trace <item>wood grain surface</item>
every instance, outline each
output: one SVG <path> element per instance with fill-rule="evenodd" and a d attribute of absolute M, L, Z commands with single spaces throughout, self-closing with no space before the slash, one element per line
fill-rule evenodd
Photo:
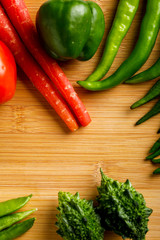
<path fill-rule="evenodd" d="M 150 218 L 149 225 L 150 230 L 146 238 L 148 240 L 160 240 L 160 176 L 153 176 L 152 173 L 156 167 L 149 161 L 144 161 L 152 144 L 157 140 L 158 136 L 156 133 L 159 127 L 160 118 L 157 116 L 137 127 L 134 126 L 135 122 L 153 106 L 154 101 L 138 109 L 131 111 L 129 106 L 145 94 L 148 89 L 152 86 L 155 80 L 142 84 L 133 86 L 123 85 L 107 91 L 95 93 L 88 92 L 81 88 L 76 83 L 77 80 L 84 80 L 93 70 L 99 61 L 107 34 L 111 26 L 118 2 L 118 0 L 98 0 L 97 3 L 101 6 L 105 16 L 106 26 L 106 31 L 102 42 L 95 56 L 89 62 L 80 62 L 76 60 L 60 64 L 86 106 L 92 118 L 92 122 L 87 128 L 80 128 L 76 133 L 70 133 L 54 111 L 32 85 L 22 71 L 18 69 L 18 77 L 17 90 L 13 99 L 0 107 L 0 201 L 33 193 L 33 199 L 22 209 L 30 209 L 36 207 L 39 209 L 34 215 L 37 219 L 33 228 L 26 234 L 18 239 L 33 240 L 58 240 L 62 239 L 56 233 L 55 221 L 57 212 L 56 208 L 58 202 L 57 197 L 58 191 L 69 191 L 72 193 L 79 192 L 82 198 L 95 199 L 97 192 L 96 188 L 100 182 L 99 168 L 101 167 L 108 176 L 123 182 L 128 178 L 136 189 L 143 194 L 147 202 L 147 206 L 153 208 L 153 213 Z M 119 50 L 118 54 L 107 76 L 114 72 L 123 61 L 128 57 L 132 50 L 137 39 L 141 20 L 142 18 L 146 1 L 141 0 L 139 8 L 133 23 Z M 148 60 L 141 70 L 146 69 L 154 63 L 159 56 L 160 52 L 160 35 Z M 44 0 L 25 0 L 25 1 L 34 22 L 35 20 L 36 12 Z M 117 240 L 122 239 L 118 236 L 109 232 L 105 234 L 105 239 L 112 240 Z"/>

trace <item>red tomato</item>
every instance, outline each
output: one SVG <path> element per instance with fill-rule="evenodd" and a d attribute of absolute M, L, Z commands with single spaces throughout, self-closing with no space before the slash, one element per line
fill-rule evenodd
<path fill-rule="evenodd" d="M 11 99 L 13 96 L 15 92 L 16 88 L 17 74 L 17 70 L 15 61 L 13 56 L 11 52 L 5 44 L 1 41 L 0 42 L 0 103 L 3 103 Z"/>

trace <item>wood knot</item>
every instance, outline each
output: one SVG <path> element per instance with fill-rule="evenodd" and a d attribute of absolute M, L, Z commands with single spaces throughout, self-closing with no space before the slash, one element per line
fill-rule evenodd
<path fill-rule="evenodd" d="M 14 131 L 19 132 L 24 132 L 24 107 L 22 106 L 12 106 L 13 120 L 13 127 Z"/>

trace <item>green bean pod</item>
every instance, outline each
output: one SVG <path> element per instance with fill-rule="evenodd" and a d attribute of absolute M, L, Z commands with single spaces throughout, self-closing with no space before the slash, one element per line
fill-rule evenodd
<path fill-rule="evenodd" d="M 116 72 L 109 77 L 101 81 L 94 82 L 84 81 L 78 81 L 79 85 L 80 85 L 85 88 L 92 91 L 100 91 L 108 89 L 114 87 L 127 80 L 141 68 L 148 58 L 155 44 L 156 39 L 159 31 L 160 25 L 160 0 L 148 0 L 147 3 L 146 12 L 143 18 L 141 25 L 139 37 L 137 42 L 131 54 L 128 59 L 125 60 L 117 70 Z"/>
<path fill-rule="evenodd" d="M 136 122 L 136 125 L 138 125 L 146 121 L 152 117 L 158 114 L 159 112 L 160 114 L 160 100 L 159 100 L 148 113 L 143 116 L 140 120 Z"/>
<path fill-rule="evenodd" d="M 33 226 L 35 219 L 36 218 L 32 218 L 30 219 L 25 221 L 14 225 L 8 228 L 7 229 L 0 232 L 0 240 L 12 240 L 20 236 L 26 232 Z"/>
<path fill-rule="evenodd" d="M 160 137 L 154 144 L 150 150 L 149 152 L 152 153 L 158 150 L 159 148 L 160 150 Z"/>
<path fill-rule="evenodd" d="M 99 64 L 95 70 L 86 80 L 86 81 L 90 81 L 92 82 L 100 80 L 109 70 L 112 64 L 120 46 L 122 41 L 126 35 L 129 29 L 134 18 L 134 17 L 139 5 L 139 0 L 120 0 L 118 6 L 117 10 L 111 29 L 107 38 L 103 54 Z"/>
<path fill-rule="evenodd" d="M 160 76 L 160 57 L 151 67 L 144 71 L 138 74 L 137 74 L 124 82 L 127 84 L 136 84 L 145 82 L 151 80 Z"/>
<path fill-rule="evenodd" d="M 9 200 L 4 202 L 0 202 L 0 217 L 2 217 L 16 211 L 21 208 L 31 199 L 32 195 L 28 195 L 30 196 L 22 197 L 18 198 Z"/>
<path fill-rule="evenodd" d="M 15 213 L 10 215 L 5 216 L 1 218 L 0 219 L 0 231 L 1 231 L 9 227 L 18 222 L 22 220 L 37 210 L 35 209 L 31 210 L 22 212 Z"/>
<path fill-rule="evenodd" d="M 160 174 L 160 168 L 158 168 L 152 173 L 155 174 Z"/>
<path fill-rule="evenodd" d="M 160 95 L 160 80 L 158 80 L 147 93 L 145 96 L 136 102 L 131 106 L 131 109 L 134 109 L 142 105 L 143 105 L 152 100 Z"/>

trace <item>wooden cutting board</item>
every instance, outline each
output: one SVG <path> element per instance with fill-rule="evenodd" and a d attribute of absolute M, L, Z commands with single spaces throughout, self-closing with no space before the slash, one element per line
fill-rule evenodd
<path fill-rule="evenodd" d="M 97 64 L 101 56 L 106 36 L 111 26 L 118 2 L 118 0 L 100 0 L 96 2 L 103 8 L 106 24 L 106 32 L 98 51 L 94 57 L 89 62 L 70 61 L 66 63 L 60 63 L 61 66 L 85 104 L 92 118 L 92 122 L 87 128 L 80 128 L 76 133 L 70 133 L 54 111 L 32 85 L 24 74 L 19 70 L 18 77 L 17 90 L 14 98 L 6 104 L 0 106 L 0 164 L 1 168 L 0 181 L 0 201 L 33 193 L 33 198 L 24 209 L 29 209 L 38 207 L 38 211 L 34 215 L 37 219 L 33 228 L 26 234 L 18 239 L 33 240 L 58 240 L 62 239 L 56 233 L 55 221 L 57 212 L 56 208 L 58 203 L 57 198 L 58 191 L 68 191 L 72 193 L 79 192 L 82 198 L 95 199 L 97 192 L 96 188 L 100 182 L 100 177 L 99 170 L 100 166 L 108 176 L 123 182 L 128 178 L 136 189 L 144 195 L 148 206 L 153 209 L 153 213 L 150 218 L 149 225 L 150 230 L 146 239 L 160 240 L 160 188 L 159 186 L 160 176 L 153 176 L 152 173 L 156 166 L 152 165 L 150 161 L 145 161 L 145 158 L 150 148 L 159 136 L 156 133 L 159 127 L 159 115 L 137 127 L 134 126 L 135 122 L 152 107 L 155 101 L 131 112 L 129 106 L 145 94 L 155 81 L 133 86 L 122 85 L 107 91 L 95 93 L 88 92 L 81 88 L 76 83 L 77 80 L 84 80 L 93 70 Z M 114 72 L 118 67 L 130 54 L 137 39 L 141 19 L 143 15 L 144 7 L 146 1 L 141 0 L 139 8 L 133 23 L 127 35 L 122 44 L 110 71 L 108 75 Z M 141 70 L 146 69 L 154 63 L 158 57 L 160 52 L 160 35 L 149 59 Z M 25 1 L 34 22 L 35 20 L 36 12 L 44 0 L 25 0 Z M 112 240 L 118 240 L 122 238 L 112 233 L 106 233 L 105 239 Z"/>

